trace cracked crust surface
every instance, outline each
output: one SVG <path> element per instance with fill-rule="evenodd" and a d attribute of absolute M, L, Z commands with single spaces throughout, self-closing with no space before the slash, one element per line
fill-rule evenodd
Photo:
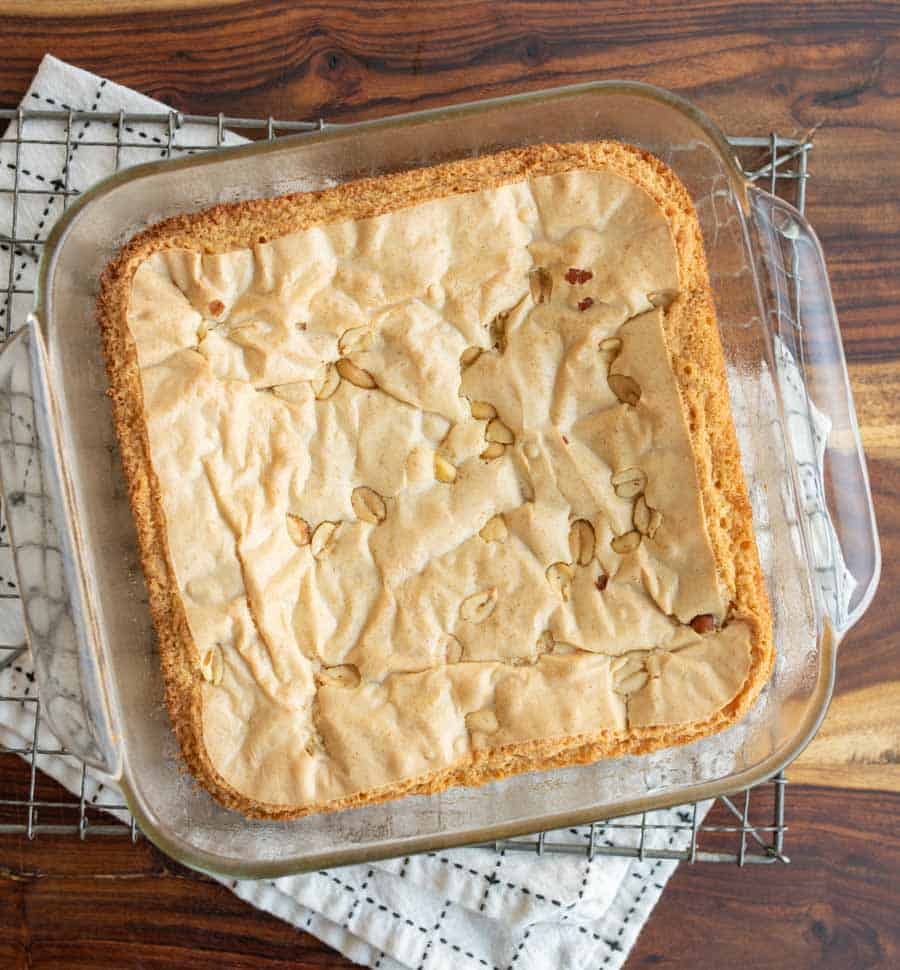
<path fill-rule="evenodd" d="M 622 144 L 600 142 L 527 148 L 278 199 L 224 206 L 158 224 L 132 241 L 104 273 L 98 307 L 118 438 L 137 529 L 173 724 L 190 771 L 224 804 L 251 816 L 287 818 L 691 741 L 726 727 L 744 714 L 767 679 L 772 660 L 771 626 L 730 410 L 699 225 L 684 187 L 658 159 Z"/>

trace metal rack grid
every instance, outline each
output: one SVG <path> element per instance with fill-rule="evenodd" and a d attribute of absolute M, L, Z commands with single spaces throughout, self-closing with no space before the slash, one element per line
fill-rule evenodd
<path fill-rule="evenodd" d="M 4 143 L 13 145 L 12 185 L 0 189 L 12 206 L 8 234 L 0 235 L 0 251 L 9 255 L 8 273 L 0 282 L 0 316 L 3 340 L 9 337 L 34 299 L 34 286 L 21 286 L 17 266 L 38 260 L 53 222 L 80 192 L 70 184 L 71 161 L 76 150 L 93 148 L 112 151 L 115 172 L 128 165 L 183 154 L 210 151 L 225 145 L 230 130 L 258 139 L 338 127 L 319 120 L 315 122 L 191 115 L 174 111 L 154 114 L 22 109 L 0 109 L 0 124 L 16 122 L 15 136 Z M 772 781 L 729 797 L 721 796 L 704 820 L 697 804 L 683 807 L 677 824 L 657 825 L 645 813 L 636 818 L 600 821 L 581 831 L 571 830 L 572 840 L 547 840 L 546 833 L 482 844 L 496 850 L 600 856 L 730 863 L 740 865 L 790 862 L 784 852 L 786 779 L 780 773 Z M 19 704 L 33 709 L 35 727 L 27 743 L 0 749 L 0 835 L 99 837 L 103 836 L 140 838 L 140 831 L 118 796 L 88 798 L 88 768 L 78 761 L 81 781 L 80 792 L 76 797 L 41 773 L 38 761 L 44 758 L 76 759 L 56 744 L 43 741 L 40 703 L 27 667 L 27 646 L 20 644 L 0 644 L 0 674 L 9 667 L 19 672 L 21 688 L 0 696 L 0 704 Z M 771 135 L 760 137 L 731 137 L 747 176 L 804 209 L 810 141 Z M 22 186 L 22 146 L 39 145 L 65 152 L 61 178 L 38 188 Z M 0 601 L 17 598 L 6 525 L 0 508 Z M 18 236 L 20 205 L 32 195 L 44 199 L 47 216 L 32 239 Z M 668 842 L 684 848 L 648 847 L 647 838 L 661 829 L 670 836 Z M 62 127 L 62 136 L 42 137 L 31 133 L 46 121 Z M 205 143 L 184 138 L 184 131 L 209 133 Z M 609 834 L 630 835 L 627 848 L 612 842 Z"/>

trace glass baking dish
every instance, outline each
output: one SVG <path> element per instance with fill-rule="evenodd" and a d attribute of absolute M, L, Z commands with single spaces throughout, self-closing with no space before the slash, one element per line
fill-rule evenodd
<path fill-rule="evenodd" d="M 678 97 L 646 85 L 605 81 L 356 124 L 205 155 L 144 165 L 115 175 L 81 197 L 56 226 L 44 252 L 35 313 L 0 355 L 0 466 L 25 613 L 45 717 L 66 748 L 115 780 L 144 833 L 174 858 L 197 869 L 243 877 L 267 877 L 551 829 L 709 797 L 763 781 L 797 755 L 817 729 L 831 697 L 838 643 L 870 603 L 881 567 L 877 533 L 843 352 L 821 251 L 813 231 L 797 210 L 746 181 L 723 134 L 700 111 Z M 673 168 L 692 194 L 703 229 L 744 465 L 774 617 L 777 660 L 771 682 L 747 719 L 723 734 L 680 748 L 511 778 L 476 789 L 460 789 L 290 822 L 249 821 L 221 807 L 185 774 L 168 717 L 133 525 L 115 445 L 94 308 L 98 276 L 115 251 L 136 232 L 159 219 L 223 202 L 323 188 L 349 180 L 533 143 L 614 138 L 648 149 Z"/>

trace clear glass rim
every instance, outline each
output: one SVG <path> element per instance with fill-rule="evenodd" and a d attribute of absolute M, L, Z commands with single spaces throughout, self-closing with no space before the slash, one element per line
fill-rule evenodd
<path fill-rule="evenodd" d="M 577 97 L 593 93 L 629 95 L 660 103 L 684 115 L 700 128 L 715 146 L 728 174 L 737 198 L 746 206 L 746 194 L 749 183 L 741 170 L 733 148 L 722 131 L 708 115 L 688 100 L 665 89 L 644 82 L 609 80 L 554 87 L 387 116 L 354 122 L 325 124 L 320 130 L 281 136 L 276 139 L 220 148 L 206 153 L 143 163 L 115 173 L 99 181 L 78 197 L 53 226 L 43 250 L 36 283 L 35 312 L 39 319 L 44 320 L 46 286 L 56 254 L 69 228 L 82 209 L 117 187 L 156 173 L 220 164 L 223 160 L 242 155 L 252 156 L 290 150 L 298 143 L 313 144 L 350 137 L 362 131 L 407 127 L 452 117 L 465 118 L 513 105 Z"/>
<path fill-rule="evenodd" d="M 116 782 L 122 791 L 126 804 L 141 830 L 154 845 L 179 862 L 210 875 L 250 879 L 277 878 L 319 869 L 331 868 L 471 845 L 570 827 L 708 800 L 763 784 L 777 774 L 800 754 L 813 739 L 826 715 L 834 687 L 837 650 L 840 638 L 827 622 L 820 648 L 828 652 L 829 660 L 821 665 L 814 693 L 821 699 L 804 721 L 791 743 L 758 764 L 716 780 L 634 799 L 611 806 L 548 814 L 517 821 L 499 823 L 461 834 L 440 833 L 402 838 L 375 846 L 350 846 L 344 849 L 318 851 L 271 861 L 228 860 L 171 838 L 144 808 L 140 797 L 130 781 L 127 762 Z"/>
<path fill-rule="evenodd" d="M 239 155 L 253 156 L 295 149 L 299 145 L 346 139 L 362 131 L 413 126 L 447 118 L 467 118 L 510 105 L 545 102 L 591 94 L 627 95 L 651 100 L 679 112 L 700 128 L 718 152 L 740 205 L 746 210 L 749 182 L 740 170 L 734 151 L 722 131 L 707 115 L 686 99 L 653 85 L 628 81 L 599 81 L 540 90 L 351 123 L 326 125 L 320 130 L 222 149 L 201 155 L 150 162 L 110 175 L 80 196 L 54 226 L 44 248 L 36 288 L 36 314 L 45 330 L 48 324 L 47 285 L 66 234 L 82 209 L 121 185 L 161 172 L 214 164 Z M 443 848 L 447 848 L 591 822 L 605 816 L 597 806 L 576 812 L 565 812 L 493 825 L 460 835 L 438 834 L 407 838 L 376 847 L 356 846 L 265 862 L 228 860 L 172 839 L 145 808 L 138 784 L 133 784 L 127 763 L 117 779 L 129 808 L 148 839 L 186 865 L 209 873 L 246 878 L 265 878 Z M 821 699 L 797 731 L 792 742 L 758 764 L 723 778 L 608 806 L 605 817 L 618 817 L 714 797 L 764 782 L 793 760 L 811 740 L 826 713 L 834 682 L 837 645 L 844 631 L 836 632 L 828 625 L 822 640 L 823 660 L 814 694 Z"/>

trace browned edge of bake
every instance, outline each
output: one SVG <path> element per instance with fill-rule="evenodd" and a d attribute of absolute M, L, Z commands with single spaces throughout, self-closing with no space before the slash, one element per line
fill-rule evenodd
<path fill-rule="evenodd" d="M 690 197 L 677 176 L 655 156 L 617 141 L 540 145 L 349 183 L 321 191 L 224 205 L 162 221 L 131 239 L 101 275 L 97 312 L 110 386 L 113 416 L 158 642 L 170 717 L 188 768 L 220 803 L 249 817 L 283 819 L 375 803 L 411 794 L 434 793 L 455 785 L 478 785 L 513 774 L 582 763 L 689 742 L 724 729 L 745 715 L 769 676 L 773 660 L 772 622 L 752 527 L 752 518 L 729 401 L 724 357 L 717 326 L 700 228 Z M 168 248 L 220 253 L 266 242 L 319 224 L 364 219 L 432 200 L 575 169 L 609 171 L 631 180 L 651 196 L 666 216 L 678 251 L 680 289 L 678 298 L 665 310 L 665 335 L 692 441 L 706 522 L 719 573 L 731 596 L 729 619 L 745 619 L 753 630 L 750 673 L 734 699 L 703 722 L 532 741 L 474 753 L 464 764 L 313 806 L 294 806 L 260 802 L 241 794 L 219 774 L 207 755 L 202 732 L 202 675 L 169 551 L 160 487 L 152 466 L 136 349 L 126 321 L 133 274 L 150 254 Z"/>

